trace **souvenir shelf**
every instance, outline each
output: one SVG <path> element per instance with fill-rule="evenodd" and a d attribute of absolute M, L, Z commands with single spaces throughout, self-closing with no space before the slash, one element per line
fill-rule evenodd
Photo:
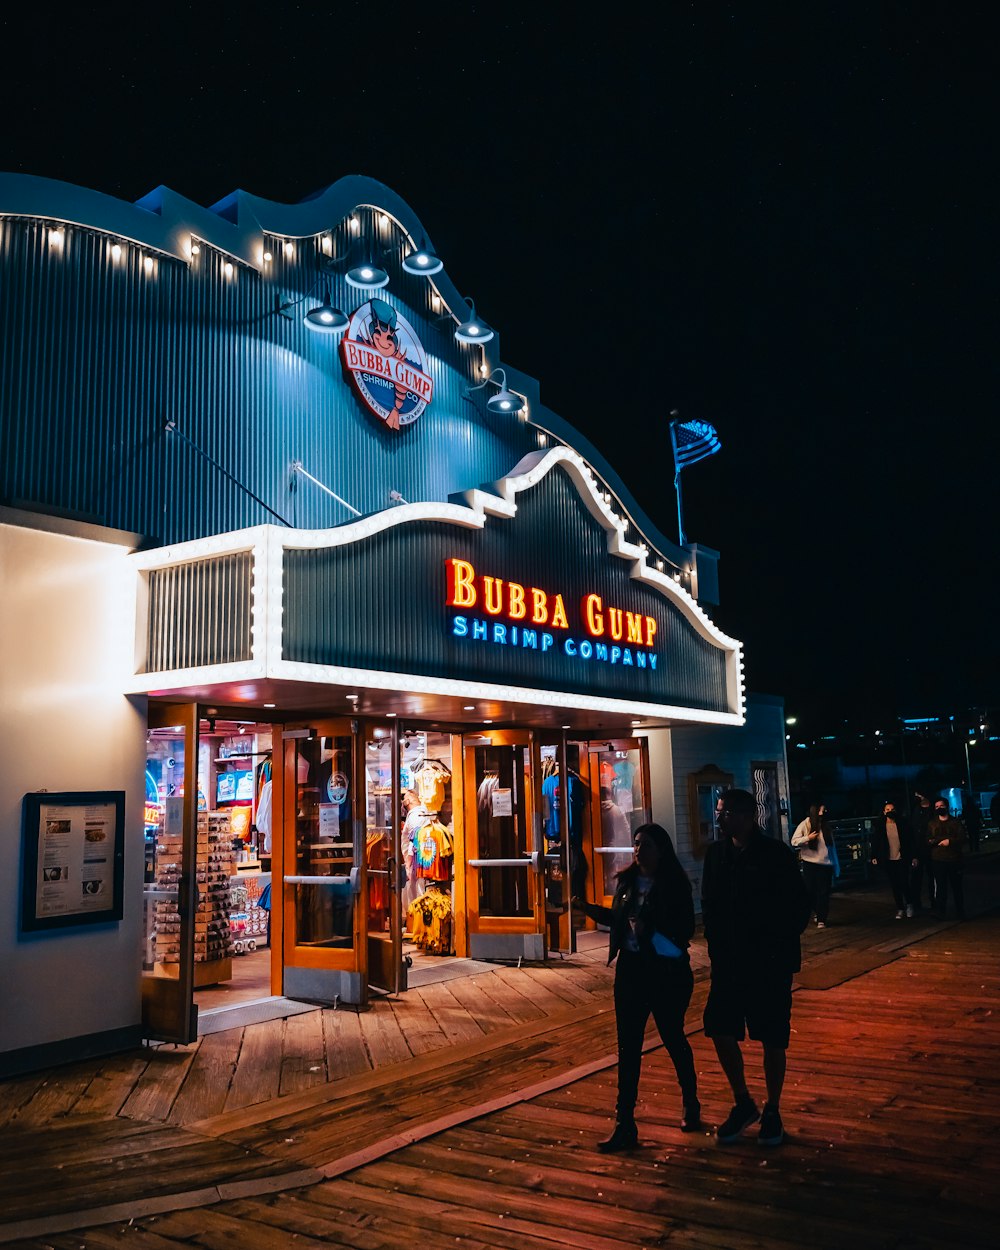
<path fill-rule="evenodd" d="M 194 958 L 194 983 L 197 988 L 231 979 L 233 950 L 230 923 L 231 878 L 233 874 L 233 858 L 228 811 L 198 812 L 196 877 L 200 898 L 195 917 Z M 156 970 L 162 975 L 178 976 L 180 942 L 180 920 L 177 901 L 157 901 L 155 945 Z M 176 889 L 180 877 L 182 841 L 181 835 L 168 836 L 161 833 L 158 841 L 156 873 L 157 884 L 166 889 Z"/>

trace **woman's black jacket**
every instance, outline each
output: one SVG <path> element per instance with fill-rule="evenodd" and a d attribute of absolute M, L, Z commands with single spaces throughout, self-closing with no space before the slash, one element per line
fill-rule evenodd
<path fill-rule="evenodd" d="M 640 952 L 652 952 L 652 933 L 659 931 L 685 952 L 695 931 L 695 916 L 691 884 L 682 872 L 658 874 L 638 913 L 637 934 Z M 624 944 L 629 928 L 629 918 L 639 870 L 633 865 L 620 875 L 611 908 L 580 901 L 579 905 L 587 916 L 610 929 L 608 964 L 612 962 Z"/>

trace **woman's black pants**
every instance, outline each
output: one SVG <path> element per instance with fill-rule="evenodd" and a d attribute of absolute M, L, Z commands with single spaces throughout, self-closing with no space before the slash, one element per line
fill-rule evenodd
<path fill-rule="evenodd" d="M 651 1014 L 661 1039 L 670 1056 L 677 1074 L 684 1105 L 691 1106 L 697 1102 L 697 1082 L 692 1050 L 684 1032 L 685 1015 L 693 992 L 693 976 L 688 958 L 671 959 L 651 953 L 635 953 L 622 950 L 617 957 L 614 991 L 618 1047 L 618 1095 L 616 1118 L 619 1123 L 631 1123 L 634 1118 L 646 1025 Z"/>
<path fill-rule="evenodd" d="M 833 866 L 802 861 L 801 868 L 804 882 L 810 902 L 810 908 L 818 922 L 827 923 L 833 875 Z"/>

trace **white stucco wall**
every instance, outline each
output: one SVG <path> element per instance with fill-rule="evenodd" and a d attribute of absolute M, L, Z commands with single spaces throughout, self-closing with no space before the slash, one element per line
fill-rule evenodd
<path fill-rule="evenodd" d="M 146 715 L 144 699 L 129 701 L 121 694 L 134 652 L 134 611 L 123 543 L 99 541 L 5 523 L 0 515 L 0 783 L 0 855 L 5 869 L 0 880 L 0 1066 L 5 1052 L 137 1025 L 140 1019 L 144 772 Z M 22 799 L 26 792 L 122 789 L 126 795 L 126 837 L 124 871 L 124 919 L 118 923 L 75 927 L 27 935 L 19 935 Z"/>

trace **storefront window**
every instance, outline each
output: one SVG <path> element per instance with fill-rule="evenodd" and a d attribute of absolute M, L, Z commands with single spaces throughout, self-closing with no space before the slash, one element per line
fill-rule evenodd
<path fill-rule="evenodd" d="M 296 741 L 296 874 L 310 880 L 296 885 L 296 942 L 301 945 L 350 948 L 353 943 L 353 898 L 350 873 L 354 863 L 352 823 L 352 738 L 347 736 L 306 738 Z"/>

